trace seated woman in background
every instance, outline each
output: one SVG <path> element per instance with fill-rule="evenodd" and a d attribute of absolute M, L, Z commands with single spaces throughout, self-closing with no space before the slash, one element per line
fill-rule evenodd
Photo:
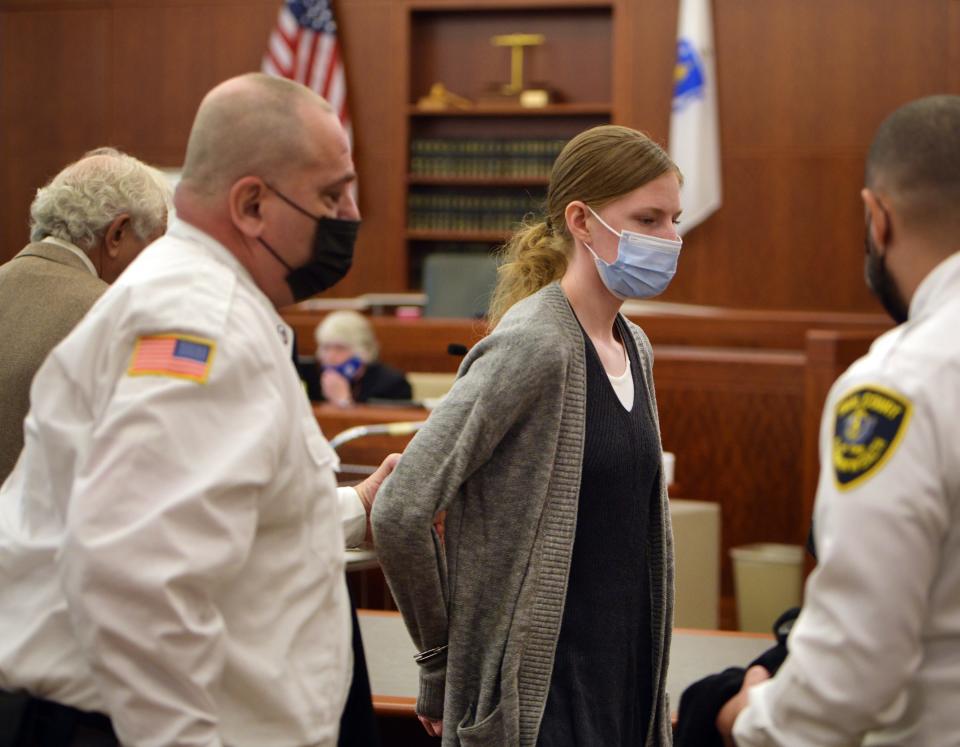
<path fill-rule="evenodd" d="M 378 362 L 379 347 L 370 322 L 362 315 L 354 311 L 344 310 L 330 313 L 315 329 L 316 355 L 320 370 L 320 390 L 322 399 L 336 405 L 346 406 L 375 399 L 409 400 L 412 394 L 410 385 L 402 372 Z"/>

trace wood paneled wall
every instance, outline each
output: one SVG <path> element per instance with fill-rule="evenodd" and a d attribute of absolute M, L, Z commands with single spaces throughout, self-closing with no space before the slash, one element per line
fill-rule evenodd
<path fill-rule="evenodd" d="M 907 3 L 896 0 L 716 0 L 715 24 L 720 101 L 724 205 L 712 219 L 690 235 L 684 260 L 669 297 L 720 305 L 756 308 L 863 310 L 876 308 L 862 281 L 863 213 L 859 198 L 866 150 L 877 124 L 895 108 L 911 99 L 935 93 L 960 93 L 960 68 L 955 64 L 960 44 L 960 4 L 954 0 L 922 0 Z"/>
<path fill-rule="evenodd" d="M 0 231 L 0 262 L 12 256 L 28 242 L 28 209 L 36 189 L 68 163 L 94 147 L 111 144 L 163 168 L 181 165 L 192 120 L 202 96 L 218 82 L 240 73 L 258 69 L 280 5 L 279 0 L 0 0 Z M 342 0 L 336 4 L 347 61 L 348 87 L 356 133 L 356 158 L 361 185 L 361 207 L 365 220 L 354 270 L 336 291 L 341 296 L 379 289 L 398 289 L 404 275 L 402 259 L 396 251 L 382 251 L 384 237 L 395 233 L 404 220 L 404 205 L 384 175 L 404 172 L 402 136 L 395 123 L 405 104 L 396 81 L 399 5 L 395 0 Z"/>
<path fill-rule="evenodd" d="M 675 348 L 687 346 L 716 349 L 752 349 L 757 351 L 804 350 L 810 330 L 829 330 L 851 335 L 864 335 L 870 340 L 893 326 L 886 314 L 868 314 L 732 311 L 717 309 L 704 310 L 699 313 L 631 313 L 628 306 L 624 313 L 628 319 L 642 327 L 654 346 Z M 380 356 L 384 361 L 405 371 L 432 372 L 456 372 L 460 361 L 447 353 L 447 345 L 454 343 L 470 347 L 487 333 L 487 324 L 481 320 L 446 318 L 407 319 L 376 315 L 369 318 L 380 345 Z M 314 331 L 328 312 L 310 310 L 295 306 L 284 310 L 283 317 L 295 330 L 299 355 L 313 355 L 315 351 Z"/>
<path fill-rule="evenodd" d="M 876 307 L 862 284 L 862 213 L 858 198 L 866 147 L 877 124 L 892 109 L 910 99 L 935 92 L 960 92 L 960 0 L 714 0 L 723 166 L 724 207 L 688 236 L 679 273 L 664 300 L 750 309 L 873 311 Z M 279 4 L 277 0 L 0 0 L 0 260 L 11 256 L 27 242 L 27 210 L 35 188 L 87 149 L 110 143 L 164 167 L 180 164 L 193 113 L 204 92 L 226 76 L 257 69 Z M 418 0 L 337 0 L 336 5 L 345 52 L 364 220 L 355 269 L 335 292 L 339 295 L 402 289 L 406 279 L 402 239 L 408 61 L 407 11 Z M 614 18 L 612 89 L 615 121 L 645 129 L 663 143 L 668 131 L 677 0 L 613 0 Z M 513 6 L 516 0 L 432 0 L 432 7 Z M 550 6 L 548 0 L 530 0 L 531 5 Z"/>
<path fill-rule="evenodd" d="M 32 0 L 0 3 L 0 159 L 4 165 L 0 177 L 0 256 L 5 259 L 20 250 L 28 238 L 28 209 L 35 190 L 64 166 L 91 148 L 111 144 L 159 166 L 175 167 L 182 163 L 186 140 L 195 110 L 205 92 L 220 80 L 240 72 L 257 69 L 277 7 L 275 0 L 178 0 L 143 2 L 132 0 Z"/>

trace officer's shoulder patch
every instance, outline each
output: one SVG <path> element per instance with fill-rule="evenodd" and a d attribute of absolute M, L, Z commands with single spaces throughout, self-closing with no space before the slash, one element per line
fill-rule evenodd
<path fill-rule="evenodd" d="M 894 453 L 908 426 L 912 410 L 912 403 L 902 394 L 878 385 L 866 384 L 858 387 L 842 396 L 836 406 L 832 451 L 832 459 L 835 482 L 841 491 L 849 490 L 865 481 L 878 472 Z"/>
<path fill-rule="evenodd" d="M 204 384 L 208 379 L 216 348 L 214 340 L 176 333 L 140 336 L 136 341 L 127 374 L 131 376 L 156 376 L 186 379 Z"/>

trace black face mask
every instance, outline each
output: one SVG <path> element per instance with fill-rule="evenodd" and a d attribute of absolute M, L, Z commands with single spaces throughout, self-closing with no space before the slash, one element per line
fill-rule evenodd
<path fill-rule="evenodd" d="M 872 293 L 876 296 L 887 312 L 898 325 L 908 320 L 908 307 L 897 288 L 894 280 L 886 269 L 884 258 L 878 253 L 870 234 L 870 222 L 868 221 L 865 238 L 865 262 L 864 271 L 866 283 Z"/>
<path fill-rule="evenodd" d="M 295 301 L 301 301 L 331 287 L 344 277 L 351 267 L 355 242 L 360 221 L 315 216 L 269 185 L 266 186 L 293 208 L 314 220 L 317 225 L 314 235 L 311 260 L 302 267 L 292 268 L 262 237 L 257 240 L 289 271 L 285 280 L 291 291 Z"/>

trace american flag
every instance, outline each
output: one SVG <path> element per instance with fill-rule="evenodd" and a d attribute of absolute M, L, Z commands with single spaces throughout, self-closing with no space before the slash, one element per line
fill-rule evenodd
<path fill-rule="evenodd" d="M 205 382 L 209 374 L 214 348 L 214 341 L 174 334 L 170 335 L 143 336 L 138 339 L 127 374 L 134 376 L 169 376 Z"/>
<path fill-rule="evenodd" d="M 350 124 L 347 106 L 346 83 L 341 51 L 336 34 L 337 29 L 330 0 L 287 0 L 279 13 L 277 25 L 270 37 L 262 65 L 262 72 L 299 82 L 318 93 L 327 100 L 337 113 L 349 134 Z"/>

